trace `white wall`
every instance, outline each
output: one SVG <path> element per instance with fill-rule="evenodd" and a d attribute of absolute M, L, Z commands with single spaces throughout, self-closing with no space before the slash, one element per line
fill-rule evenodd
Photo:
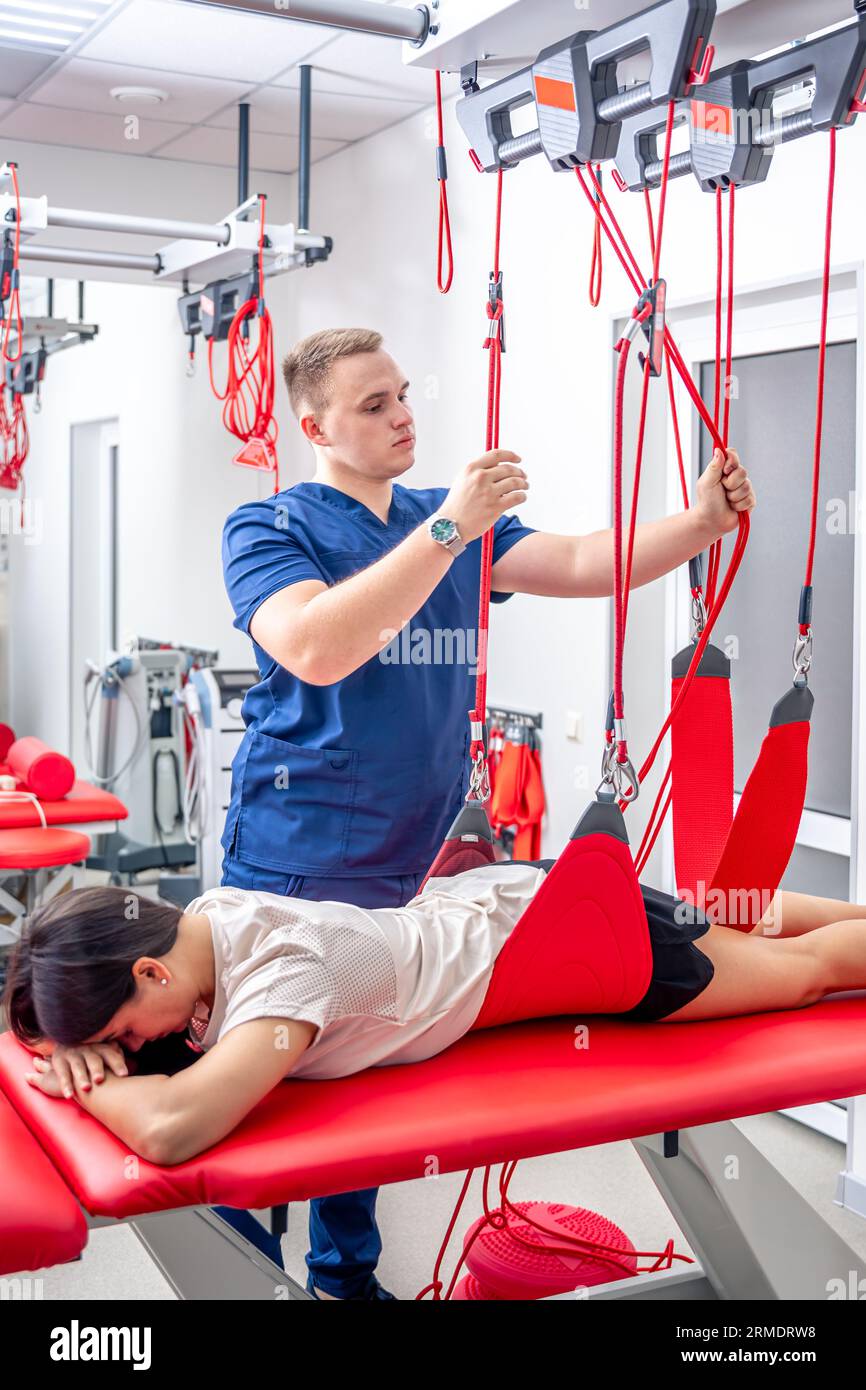
<path fill-rule="evenodd" d="M 117 414 L 121 424 L 121 627 L 220 647 L 227 661 L 248 662 L 248 646 L 232 628 L 219 566 L 219 533 L 226 513 L 265 482 L 231 466 L 230 451 L 202 376 L 190 387 L 183 374 L 183 341 L 175 323 L 172 293 L 105 286 L 90 291 L 88 313 L 104 325 L 98 343 L 50 363 L 45 412 L 35 429 L 28 490 L 46 500 L 44 544 L 28 549 L 15 543 L 13 611 L 17 634 L 12 717 L 52 742 L 65 743 L 65 714 L 56 691 L 65 689 L 65 485 L 70 421 Z M 443 299 L 435 290 L 436 189 L 431 119 L 425 113 L 313 166 L 312 225 L 336 239 L 331 263 L 279 280 L 280 305 L 275 307 L 278 354 L 304 333 L 326 326 L 361 324 L 379 327 L 413 383 L 419 442 L 416 485 L 446 484 L 484 444 L 486 284 L 491 255 L 495 180 L 473 171 L 450 103 L 446 112 L 456 276 L 451 294 Z M 630 309 L 633 297 L 613 256 L 606 252 L 603 308 L 592 312 L 586 299 L 592 219 L 575 180 L 536 160 L 506 176 L 503 239 L 508 350 L 504 361 L 502 444 L 521 453 L 533 483 L 523 517 L 536 528 L 578 534 L 609 524 L 612 316 Z M 557 852 L 595 785 L 608 686 L 608 603 L 516 597 L 493 613 L 490 698 L 545 713 L 545 772 L 550 808 L 544 852 Z M 766 184 L 739 195 L 736 276 L 740 288 L 821 268 L 827 137 L 814 137 L 779 149 Z M 676 302 L 713 294 L 715 248 L 713 202 L 689 179 L 670 185 L 663 257 L 676 324 Z M 212 217 L 227 205 L 212 185 L 226 175 L 197 169 L 194 197 L 181 167 L 172 178 L 160 161 L 137 160 L 112 195 L 116 207 L 146 209 L 140 181 L 146 175 L 166 214 Z M 838 137 L 834 263 L 851 263 L 864 256 L 858 176 L 866 151 L 866 122 Z M 644 653 L 653 664 L 653 700 L 658 692 L 658 599 L 640 593 L 631 608 L 627 703 L 632 728 L 640 726 Z M 105 194 L 99 156 L 80 156 L 87 178 L 71 167 L 79 157 L 41 153 L 53 201 L 95 206 Z M 282 414 L 281 460 L 284 484 L 312 474 L 312 457 Z M 646 235 L 642 199 L 614 193 L 616 211 L 644 260 Z M 565 739 L 565 710 L 583 714 L 584 744 Z M 658 516 L 658 475 L 641 517 Z M 284 180 L 280 216 L 291 217 L 292 191 Z M 647 454 L 648 478 L 664 461 Z"/>
<path fill-rule="evenodd" d="M 232 616 L 221 578 L 220 531 L 226 515 L 244 500 L 270 490 L 269 481 L 230 463 L 238 446 L 220 425 L 220 408 L 208 386 L 206 355 L 199 351 L 196 378 L 186 377 L 186 345 L 176 311 L 177 288 L 88 281 L 84 319 L 100 324 L 96 340 L 53 356 L 48 362 L 40 415 L 27 400 L 32 446 L 26 466 L 26 493 L 42 534 L 38 545 L 13 536 L 10 572 L 10 721 L 18 733 L 34 733 L 55 747 L 70 746 L 68 592 L 70 428 L 74 423 L 118 417 L 120 431 L 118 526 L 118 627 L 121 638 L 136 634 L 219 648 L 227 665 L 251 663 L 250 643 L 230 626 Z M 22 193 L 47 193 L 52 204 L 211 221 L 234 206 L 234 180 L 231 171 L 32 145 L 3 151 L 19 161 Z M 291 220 L 288 180 L 254 173 L 251 186 L 267 193 L 276 220 Z M 287 341 L 291 275 L 274 282 L 270 302 L 278 344 Z M 118 244 L 118 237 L 57 231 L 51 235 L 57 244 Z M 76 317 L 73 283 L 58 281 L 55 312 Z M 154 251 L 156 242 L 128 237 L 122 248 Z M 217 380 L 225 370 L 225 346 L 217 350 Z M 80 699 L 80 673 L 73 672 L 72 697 Z M 280 398 L 279 424 L 288 429 L 288 413 Z"/>

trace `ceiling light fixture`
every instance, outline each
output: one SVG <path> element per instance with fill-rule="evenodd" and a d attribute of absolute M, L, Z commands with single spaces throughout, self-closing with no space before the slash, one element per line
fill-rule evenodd
<path fill-rule="evenodd" d="M 159 104 L 169 99 L 169 94 L 161 89 L 138 86 L 123 86 L 110 89 L 110 96 L 116 101 L 126 104 Z"/>
<path fill-rule="evenodd" d="M 101 21 L 114 4 L 116 0 L 73 0 L 68 5 L 61 0 L 0 0 L 0 44 L 40 51 L 54 51 L 67 49 Z"/>

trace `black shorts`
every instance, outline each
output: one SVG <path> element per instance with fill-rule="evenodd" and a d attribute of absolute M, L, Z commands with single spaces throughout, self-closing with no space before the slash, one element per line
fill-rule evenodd
<path fill-rule="evenodd" d="M 692 943 L 708 931 L 710 924 L 701 910 L 657 889 L 640 885 L 648 921 L 653 962 L 652 976 L 648 989 L 637 1005 L 616 1017 L 646 1022 L 659 1020 L 683 1007 L 704 990 L 713 978 L 714 968 L 708 957 Z M 556 861 L 549 859 L 536 861 L 520 861 L 549 871 Z"/>

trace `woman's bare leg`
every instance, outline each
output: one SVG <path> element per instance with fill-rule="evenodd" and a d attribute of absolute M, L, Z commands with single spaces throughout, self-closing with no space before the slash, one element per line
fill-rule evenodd
<path fill-rule="evenodd" d="M 805 1007 L 836 991 L 866 988 L 866 925 L 861 918 L 824 924 L 822 931 L 775 939 L 734 931 L 716 924 L 695 943 L 714 964 L 715 977 L 701 994 L 663 1021 L 672 1022 L 729 1017 L 751 1013 Z"/>
<path fill-rule="evenodd" d="M 769 908 L 747 935 L 780 938 L 796 937 L 833 923 L 847 920 L 866 919 L 866 906 L 835 899 L 815 896 L 788 890 L 779 890 Z M 725 913 L 719 908 L 706 912 L 709 919 L 721 925 L 725 925 Z"/>

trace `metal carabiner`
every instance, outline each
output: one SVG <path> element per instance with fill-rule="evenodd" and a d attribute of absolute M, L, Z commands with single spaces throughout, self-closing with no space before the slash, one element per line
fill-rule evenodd
<path fill-rule="evenodd" d="M 813 643 L 811 626 L 806 634 L 798 633 L 792 656 L 792 663 L 795 674 L 795 685 L 799 679 L 803 685 L 807 683 L 808 675 L 812 663 Z"/>
<path fill-rule="evenodd" d="M 632 802 L 638 799 L 640 785 L 638 776 L 629 757 L 623 762 L 616 757 L 616 744 L 612 743 L 605 749 L 602 759 L 602 780 L 595 792 L 598 800 L 609 800 L 614 799 L 608 789 L 613 789 L 616 799 Z"/>
<path fill-rule="evenodd" d="M 691 594 L 692 637 L 693 641 L 698 640 L 703 632 L 707 619 L 707 610 L 702 592 Z"/>
<path fill-rule="evenodd" d="M 601 776 L 603 782 L 612 782 L 613 776 L 611 771 L 616 749 L 615 743 L 612 739 L 609 743 L 606 743 L 603 751 L 601 763 Z"/>
<path fill-rule="evenodd" d="M 469 787 L 466 798 L 467 802 L 475 800 L 483 804 L 489 799 L 491 793 L 489 775 L 489 769 L 486 756 L 483 750 L 479 750 L 472 768 Z"/>
<path fill-rule="evenodd" d="M 624 762 L 616 759 L 613 766 L 613 778 L 619 798 L 628 802 L 637 801 L 639 794 L 639 780 L 630 758 L 626 758 Z M 632 795 L 627 794 L 627 788 L 631 788 Z"/>

